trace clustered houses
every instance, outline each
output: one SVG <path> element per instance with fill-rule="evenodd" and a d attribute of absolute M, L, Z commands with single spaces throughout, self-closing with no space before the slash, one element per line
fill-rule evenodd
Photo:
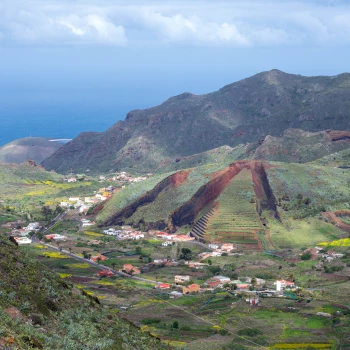
<path fill-rule="evenodd" d="M 148 231 L 149 234 L 157 237 L 158 238 L 169 241 L 180 242 L 182 242 L 193 241 L 195 238 L 185 234 L 170 234 L 166 232 L 153 230 Z"/>
<path fill-rule="evenodd" d="M 147 176 L 132 177 L 129 173 L 125 172 L 121 172 L 119 173 L 115 173 L 115 175 L 107 180 L 112 181 L 114 181 L 126 183 L 135 183 L 143 181 L 147 179 L 148 179 L 149 176 L 152 176 L 152 174 L 147 174 Z"/>
<path fill-rule="evenodd" d="M 34 223 L 30 223 L 25 227 L 19 228 L 15 228 L 11 231 L 11 235 L 16 236 L 22 236 L 20 237 L 29 236 L 27 235 L 31 232 L 38 232 L 40 229 L 40 224 L 37 222 L 32 222 Z"/>
<path fill-rule="evenodd" d="M 70 207 L 79 208 L 79 212 L 82 213 L 86 214 L 91 207 L 96 204 L 100 202 L 105 200 L 111 196 L 112 196 L 116 189 L 112 186 L 110 186 L 106 188 L 101 188 L 94 196 L 90 197 L 84 197 L 86 198 L 82 199 L 79 197 L 71 197 L 66 201 L 61 202 L 60 205 L 61 207 L 68 208 Z"/>
<path fill-rule="evenodd" d="M 237 247 L 230 243 L 224 243 L 220 246 L 219 244 L 213 243 L 208 245 L 209 249 L 210 248 L 214 250 L 211 252 L 204 252 L 199 255 L 202 261 L 210 257 L 216 257 L 220 256 L 225 253 L 230 253 L 235 250 L 237 249 Z"/>
<path fill-rule="evenodd" d="M 129 239 L 134 240 L 139 240 L 144 238 L 145 236 L 143 232 L 137 231 L 134 230 L 130 227 L 123 226 L 121 230 L 117 230 L 113 228 L 109 228 L 108 230 L 104 230 L 103 233 L 110 236 L 114 236 L 119 240 L 125 240 Z"/>

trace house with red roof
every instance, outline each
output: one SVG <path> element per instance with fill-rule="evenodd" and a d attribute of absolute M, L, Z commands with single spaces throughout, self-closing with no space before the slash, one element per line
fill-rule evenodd
<path fill-rule="evenodd" d="M 98 272 L 98 277 L 110 277 L 114 275 L 110 270 L 103 270 Z"/>
<path fill-rule="evenodd" d="M 160 283 L 156 285 L 155 288 L 160 289 L 168 289 L 170 288 L 170 284 L 168 283 Z"/>
<path fill-rule="evenodd" d="M 184 286 L 183 289 L 183 294 L 198 293 L 200 290 L 200 286 L 197 284 L 192 284 L 188 286 Z"/>

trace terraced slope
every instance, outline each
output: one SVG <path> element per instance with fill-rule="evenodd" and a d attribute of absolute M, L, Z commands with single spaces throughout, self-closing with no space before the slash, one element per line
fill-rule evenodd
<path fill-rule="evenodd" d="M 229 183 L 217 199 L 215 212 L 210 218 L 206 231 L 205 240 L 209 241 L 228 242 L 242 245 L 251 249 L 261 249 L 261 245 L 258 238 L 257 233 L 261 228 L 260 218 L 256 209 L 254 185 L 252 181 L 251 169 L 242 169 Z"/>

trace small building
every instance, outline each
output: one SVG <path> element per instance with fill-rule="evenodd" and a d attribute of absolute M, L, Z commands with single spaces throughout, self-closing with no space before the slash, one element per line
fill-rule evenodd
<path fill-rule="evenodd" d="M 215 276 L 212 278 L 221 281 L 219 282 L 223 284 L 231 282 L 230 278 L 225 276 L 217 275 L 219 276 Z"/>
<path fill-rule="evenodd" d="M 124 264 L 123 269 L 121 271 L 128 274 L 132 275 L 136 274 L 140 274 L 141 273 L 139 269 L 130 264 Z"/>
<path fill-rule="evenodd" d="M 89 259 L 92 260 L 94 262 L 104 261 L 107 260 L 107 257 L 102 255 L 99 253 L 98 255 L 94 256 L 93 256 Z"/>
<path fill-rule="evenodd" d="M 225 243 L 221 246 L 221 250 L 224 252 L 228 252 L 227 253 L 232 251 L 233 250 L 238 249 L 231 243 Z"/>
<path fill-rule="evenodd" d="M 173 292 L 169 293 L 169 298 L 173 299 L 181 297 L 183 294 L 177 291 L 171 291 Z"/>
<path fill-rule="evenodd" d="M 186 275 L 176 275 L 174 278 L 175 284 L 183 284 L 190 281 L 190 276 Z"/>
<path fill-rule="evenodd" d="M 168 289 L 170 288 L 170 284 L 168 283 L 160 283 L 156 285 L 155 288 L 160 289 Z"/>
<path fill-rule="evenodd" d="M 252 295 L 251 297 L 250 294 L 248 298 L 246 298 L 246 302 L 253 306 L 258 304 L 259 303 L 259 299 L 258 296 Z"/>
<path fill-rule="evenodd" d="M 186 287 L 185 285 L 183 288 L 183 294 L 197 293 L 200 292 L 200 286 L 197 284 L 192 284 Z"/>
<path fill-rule="evenodd" d="M 14 242 L 19 246 L 23 245 L 27 245 L 32 243 L 32 240 L 27 237 L 13 237 Z"/>
<path fill-rule="evenodd" d="M 166 241 L 162 243 L 162 246 L 166 247 L 171 245 L 174 243 L 167 241 Z"/>
<path fill-rule="evenodd" d="M 215 250 L 219 248 L 219 245 L 215 243 L 211 243 L 210 245 L 209 243 L 209 248 L 214 249 Z"/>
<path fill-rule="evenodd" d="M 242 290 L 248 290 L 250 286 L 250 285 L 246 283 L 242 283 L 240 284 L 235 284 L 237 285 L 237 289 Z"/>
<path fill-rule="evenodd" d="M 98 272 L 98 277 L 110 277 L 114 275 L 113 272 L 112 272 L 109 270 L 103 270 Z"/>
<path fill-rule="evenodd" d="M 45 238 L 49 240 L 66 240 L 67 238 L 66 236 L 58 234 L 48 234 L 50 235 L 46 235 Z"/>
<path fill-rule="evenodd" d="M 274 285 L 276 285 L 276 289 L 277 291 L 281 291 L 287 288 L 295 288 L 295 286 L 294 282 L 285 280 L 281 279 L 283 280 L 278 280 L 274 282 Z"/>

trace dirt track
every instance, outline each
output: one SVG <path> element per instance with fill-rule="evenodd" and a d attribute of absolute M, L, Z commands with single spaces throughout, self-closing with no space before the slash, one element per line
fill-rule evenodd
<path fill-rule="evenodd" d="M 326 212 L 321 214 L 326 218 L 330 220 L 330 222 L 346 233 L 350 234 L 350 225 L 344 223 L 337 215 L 338 212 Z M 340 212 L 339 213 L 340 215 Z M 350 212 L 349 213 L 350 215 Z"/>

